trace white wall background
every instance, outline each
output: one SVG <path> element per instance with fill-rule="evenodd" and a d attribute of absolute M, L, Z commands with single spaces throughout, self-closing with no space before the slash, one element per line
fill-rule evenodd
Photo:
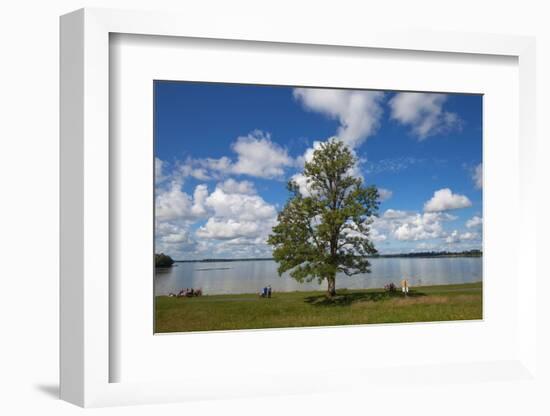
<path fill-rule="evenodd" d="M 307 31 L 308 25 L 321 25 L 332 31 L 351 25 L 358 27 L 384 23 L 402 26 L 451 30 L 529 35 L 537 36 L 538 70 L 538 106 L 540 218 L 539 246 L 548 245 L 544 236 L 549 230 L 548 212 L 550 129 L 546 121 L 550 114 L 550 31 L 548 1 L 464 0 L 451 2 L 438 0 L 356 1 L 257 1 L 233 0 L 229 1 L 107 0 L 72 1 L 66 0 L 11 0 L 3 3 L 0 13 L 0 176 L 2 195 L 0 207 L 0 323 L 0 413 L 8 415 L 27 414 L 77 414 L 83 410 L 56 399 L 58 386 L 58 63 L 58 16 L 83 6 L 168 10 L 176 10 L 194 14 L 207 24 L 210 13 L 225 15 L 229 19 L 245 14 L 251 19 L 276 19 L 282 26 L 297 25 Z M 370 413 L 372 401 L 389 399 L 391 388 L 387 397 L 348 397 L 344 392 L 328 397 L 288 397 L 187 404 L 92 410 L 101 415 L 143 415 L 158 412 L 169 414 L 283 414 L 314 413 L 321 414 Z M 425 408 L 426 413 L 464 414 L 469 411 L 478 414 L 544 414 L 550 406 L 534 399 L 547 397 L 547 391 L 518 391 L 518 387 L 501 383 L 502 401 L 488 403 L 484 398 L 482 389 L 459 385 L 456 389 L 469 394 L 447 403 L 438 403 L 436 399 L 418 391 L 403 400 L 395 398 L 385 406 L 387 413 L 404 413 L 412 406 Z M 548 331 L 542 332 L 545 350 L 550 352 Z M 537 290 L 545 293 L 550 287 L 545 280 Z M 543 357 L 546 373 L 550 375 L 547 359 Z M 541 304 L 541 313 L 548 313 L 548 307 Z"/>

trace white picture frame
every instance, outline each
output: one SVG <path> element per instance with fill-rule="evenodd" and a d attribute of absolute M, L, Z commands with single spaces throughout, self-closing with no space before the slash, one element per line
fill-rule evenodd
<path fill-rule="evenodd" d="M 516 356 L 509 360 L 431 364 L 414 363 L 415 367 L 406 371 L 415 375 L 405 379 L 400 388 L 409 389 L 415 384 L 454 379 L 476 384 L 488 379 L 537 383 L 536 349 L 537 345 L 536 270 L 536 238 L 537 220 L 534 215 L 536 204 L 534 184 L 529 179 L 535 175 L 535 90 L 535 43 L 533 38 L 502 35 L 456 33 L 404 32 L 372 30 L 333 33 L 314 26 L 308 32 L 285 30 L 275 23 L 235 28 L 231 23 L 221 20 L 210 26 L 184 15 L 99 9 L 83 9 L 61 17 L 61 350 L 61 398 L 82 407 L 179 401 L 220 397 L 247 397 L 270 394 L 291 394 L 353 390 L 359 392 L 368 386 L 390 383 L 393 376 L 403 378 L 403 370 L 386 368 L 363 370 L 345 368 L 328 371 L 338 382 L 327 385 L 314 374 L 274 372 L 267 378 L 229 384 L 231 379 L 220 375 L 219 382 L 196 375 L 185 380 L 134 382 L 113 382 L 110 367 L 119 358 L 110 347 L 110 312 L 114 307 L 109 278 L 112 265 L 109 259 L 110 231 L 113 219 L 110 209 L 110 172 L 113 168 L 109 155 L 110 118 L 109 36 L 115 33 L 122 34 L 260 42 L 308 45 L 330 45 L 336 48 L 368 48 L 432 52 L 446 54 L 493 55 L 517 57 L 519 70 L 519 203 L 517 264 L 525 276 L 517 290 L 518 343 Z M 275 342 L 279 335 L 271 331 L 269 337 Z"/>

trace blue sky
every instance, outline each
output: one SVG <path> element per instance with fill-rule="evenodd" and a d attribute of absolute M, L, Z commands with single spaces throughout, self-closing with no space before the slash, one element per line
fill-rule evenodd
<path fill-rule="evenodd" d="M 295 178 L 307 190 L 300 174 L 304 164 L 317 144 L 335 136 L 346 143 L 356 153 L 359 163 L 351 173 L 380 188 L 383 197 L 378 218 L 373 225 L 373 238 L 380 253 L 481 248 L 482 210 L 482 97 L 477 95 L 411 93 L 221 84 L 156 81 L 155 86 L 156 226 L 156 249 L 179 259 L 218 257 L 240 258 L 272 255 L 264 241 L 288 197 L 286 182 Z"/>

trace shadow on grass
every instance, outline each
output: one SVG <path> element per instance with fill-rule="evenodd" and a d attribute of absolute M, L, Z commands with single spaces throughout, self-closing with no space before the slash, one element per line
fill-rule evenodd
<path fill-rule="evenodd" d="M 305 302 L 315 306 L 325 307 L 336 306 L 348 306 L 354 303 L 363 302 L 377 302 L 397 298 L 413 298 L 426 296 L 426 294 L 421 292 L 410 291 L 407 296 L 400 292 L 374 291 L 376 292 L 343 292 L 337 293 L 334 297 L 330 298 L 328 296 L 324 295 L 309 296 L 304 299 Z"/>

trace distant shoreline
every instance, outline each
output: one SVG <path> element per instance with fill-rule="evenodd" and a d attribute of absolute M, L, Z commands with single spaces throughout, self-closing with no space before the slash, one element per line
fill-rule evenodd
<path fill-rule="evenodd" d="M 426 252 L 410 253 L 388 254 L 384 254 L 367 257 L 371 259 L 384 258 L 442 258 L 465 257 L 483 257 L 483 252 L 476 250 L 471 251 L 457 252 Z M 274 258 L 245 258 L 233 259 L 221 258 L 217 259 L 212 259 L 179 260 L 175 260 L 175 263 L 202 263 L 225 262 L 263 261 L 274 261 Z"/>

